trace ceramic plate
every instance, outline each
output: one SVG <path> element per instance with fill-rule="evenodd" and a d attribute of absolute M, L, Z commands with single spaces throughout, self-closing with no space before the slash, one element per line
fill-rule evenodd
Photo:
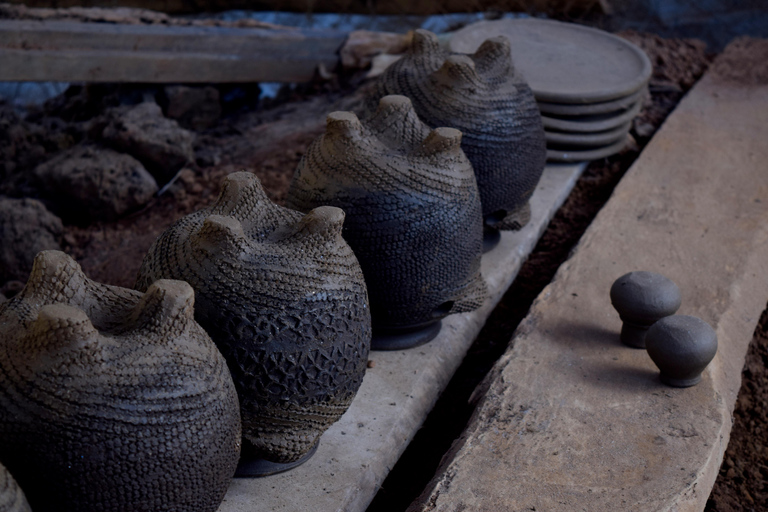
<path fill-rule="evenodd" d="M 632 94 L 642 88 L 650 78 L 652 69 L 651 62 L 642 50 L 630 42 L 606 32 L 576 24 L 531 18 L 476 22 L 454 33 L 448 44 L 452 52 L 473 53 L 487 38 L 502 35 L 510 39 L 514 65 L 522 72 L 538 100 L 555 103 L 580 104 L 608 101 Z"/>
<path fill-rule="evenodd" d="M 614 129 L 630 121 L 639 113 L 642 106 L 641 101 L 627 109 L 609 114 L 604 114 L 585 116 L 557 117 L 553 117 L 542 115 L 542 121 L 545 129 L 579 133 L 598 132 Z"/>
<path fill-rule="evenodd" d="M 643 87 L 638 91 L 629 95 L 610 101 L 587 104 L 569 104 L 542 102 L 537 102 L 541 113 L 546 115 L 565 116 L 590 115 L 611 113 L 620 110 L 625 109 L 637 102 L 644 102 L 647 94 L 647 88 Z"/>
<path fill-rule="evenodd" d="M 617 128 L 601 132 L 585 133 L 558 132 L 545 130 L 545 137 L 548 145 L 560 145 L 575 146 L 587 148 L 594 148 L 611 144 L 616 142 L 625 138 L 631 127 L 632 123 L 628 122 Z"/>
<path fill-rule="evenodd" d="M 619 152 L 623 149 L 627 142 L 627 138 L 624 138 L 619 141 L 607 146 L 588 150 L 578 149 L 565 149 L 547 148 L 547 160 L 555 162 L 577 162 L 593 160 L 609 156 Z"/>

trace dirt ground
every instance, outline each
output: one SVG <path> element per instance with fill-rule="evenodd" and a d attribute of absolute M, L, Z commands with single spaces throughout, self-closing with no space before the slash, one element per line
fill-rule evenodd
<path fill-rule="evenodd" d="M 285 91 L 274 101 L 257 100 L 258 90 L 224 85 L 218 88 L 222 98 L 239 98 L 224 105 L 224 116 L 214 126 L 196 132 L 195 161 L 184 168 L 159 196 L 139 211 L 116 221 L 64 225 L 62 248 L 78 260 L 89 277 L 103 282 L 132 288 L 142 258 L 155 238 L 175 220 L 214 201 L 220 180 L 228 173 L 243 169 L 256 173 L 272 199 L 281 204 L 294 170 L 308 144 L 323 131 L 325 114 L 335 110 L 352 110 L 362 100 L 358 77 L 344 77 L 340 80 Z M 472 412 L 469 396 L 507 347 L 514 331 L 535 297 L 552 277 L 656 129 L 710 62 L 702 43 L 662 38 L 634 32 L 621 34 L 645 49 L 656 68 L 649 87 L 652 95 L 631 130 L 636 143 L 620 154 L 591 163 L 495 311 L 417 437 L 388 477 L 368 512 L 404 510 L 432 477 L 443 454 L 462 431 Z M 768 430 L 768 315 L 763 315 L 744 370 L 744 382 L 737 406 L 731 444 L 707 509 L 711 511 L 759 510 L 768 500 L 768 448 L 764 445 Z M 75 87 L 26 119 L 36 135 L 25 139 L 0 187 L 0 195 L 37 197 L 35 187 L 25 180 L 24 173 L 53 154 L 88 139 L 89 128 L 105 109 L 131 100 L 125 98 L 159 96 L 163 92 L 156 86 L 125 88 L 114 86 Z M 0 285 L 0 291 L 11 297 L 21 287 L 20 281 Z"/>

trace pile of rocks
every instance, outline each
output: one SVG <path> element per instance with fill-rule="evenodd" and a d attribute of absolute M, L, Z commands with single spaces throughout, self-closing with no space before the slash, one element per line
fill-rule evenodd
<path fill-rule="evenodd" d="M 168 86 L 161 89 L 119 88 L 110 92 L 109 86 L 72 86 L 66 93 L 48 102 L 43 111 L 23 118 L 9 107 L 0 103 L 0 238 L 3 242 L 0 253 L 0 290 L 11 297 L 29 274 L 34 256 L 41 250 L 62 248 L 63 223 L 87 224 L 96 220 L 112 221 L 142 209 L 185 168 L 195 166 L 194 144 L 197 136 L 194 131 L 208 128 L 217 122 L 221 114 L 218 89 L 211 87 Z"/>

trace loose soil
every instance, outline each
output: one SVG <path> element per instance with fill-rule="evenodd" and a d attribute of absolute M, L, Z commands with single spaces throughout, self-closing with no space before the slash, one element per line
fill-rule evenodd
<path fill-rule="evenodd" d="M 114 222 L 94 221 L 86 225 L 66 225 L 61 247 L 77 259 L 90 278 L 106 283 L 132 288 L 141 260 L 155 238 L 175 220 L 214 201 L 220 180 L 228 173 L 243 169 L 256 173 L 272 200 L 282 204 L 291 177 L 307 145 L 323 131 L 325 115 L 331 111 L 355 109 L 363 95 L 356 77 L 284 91 L 276 101 L 257 101 L 258 88 L 218 85 L 222 97 L 240 98 L 225 105 L 226 116 L 214 127 L 197 133 L 196 161 L 183 169 L 158 197 L 140 211 Z M 649 87 L 651 95 L 631 132 L 635 142 L 620 154 L 591 163 L 486 324 L 463 363 L 419 433 L 383 485 L 368 512 L 400 512 L 422 491 L 437 469 L 441 458 L 464 428 L 474 408 L 469 396 L 508 346 L 515 329 L 532 302 L 567 257 L 623 175 L 667 115 L 707 67 L 709 60 L 701 42 L 663 38 L 629 31 L 621 35 L 644 48 L 656 68 Z M 24 120 L 15 120 L 7 107 L 0 106 L 0 129 L 28 130 L 17 137 L 13 152 L 4 148 L 1 136 L 0 195 L 37 197 L 38 191 L 25 178 L 30 169 L 58 152 L 89 138 L 89 130 L 106 108 L 162 94 L 158 86 L 101 86 L 75 87 Z M 731 444 L 707 511 L 758 510 L 768 499 L 768 452 L 764 441 L 768 428 L 768 314 L 762 317 L 744 371 L 744 384 L 737 406 Z M 0 292 L 12 297 L 23 283 L 9 282 L 0 287 Z"/>

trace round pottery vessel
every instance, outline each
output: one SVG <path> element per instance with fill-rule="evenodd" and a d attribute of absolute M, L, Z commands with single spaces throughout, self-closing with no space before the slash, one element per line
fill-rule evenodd
<path fill-rule="evenodd" d="M 13 477 L 4 466 L 0 463 L 0 512 L 31 512 L 29 505 L 23 492 Z"/>
<path fill-rule="evenodd" d="M 323 432 L 346 411 L 361 384 L 367 364 L 371 333 L 370 314 L 363 274 L 353 252 L 341 235 L 344 213 L 336 207 L 318 207 L 305 215 L 270 202 L 254 174 L 240 171 L 225 178 L 216 204 L 182 218 L 156 240 L 142 263 L 136 288 L 145 289 L 159 278 L 185 279 L 196 291 L 195 316 L 224 354 L 231 371 L 240 400 L 244 442 L 238 476 L 258 476 L 287 470 L 308 459 Z"/>
<path fill-rule="evenodd" d="M 678 387 L 687 387 L 692 386 L 700 382 L 702 372 L 712 360 L 716 354 L 718 345 L 716 333 L 709 324 L 696 317 L 683 315 L 676 315 L 666 317 L 654 323 L 648 331 L 645 338 L 648 354 L 660 370 L 661 380 L 668 385 Z"/>
<path fill-rule="evenodd" d="M 225 362 L 215 345 L 193 318 L 194 292 L 188 284 L 178 281 L 159 280 L 144 293 L 89 281 L 75 261 L 59 251 L 43 251 L 36 256 L 29 281 L 20 293 L 0 306 L 0 457 L 23 488 L 34 511 L 81 511 L 215 511 L 221 503 L 237 464 L 240 448 L 240 422 L 236 391 Z"/>
<path fill-rule="evenodd" d="M 662 318 L 672 315 L 679 309 L 682 300 L 681 293 L 676 284 L 661 274 L 644 271 L 635 271 L 626 274 L 617 279 L 613 284 L 610 291 L 610 297 L 613 306 L 619 314 L 622 321 L 621 341 L 629 346 L 637 348 L 645 348 L 644 338 L 649 327 Z"/>
<path fill-rule="evenodd" d="M 344 235 L 360 261 L 368 288 L 374 332 L 373 349 L 401 349 L 424 343 L 435 337 L 439 331 L 438 321 L 449 314 L 474 310 L 485 300 L 487 290 L 480 274 L 483 229 L 478 191 L 471 165 L 461 150 L 461 132 L 448 128 L 430 129 L 418 119 L 409 99 L 402 96 L 387 96 L 382 99 L 376 112 L 363 123 L 350 112 L 336 112 L 328 115 L 325 133 L 311 144 L 298 167 L 286 198 L 288 205 L 303 212 L 325 203 L 347 211 Z"/>
<path fill-rule="evenodd" d="M 409 97 L 422 121 L 432 127 L 442 126 L 455 128 L 463 132 L 461 147 L 474 168 L 480 193 L 483 216 L 491 230 L 518 230 L 530 220 L 529 201 L 542 174 L 546 161 L 546 146 L 541 116 L 534 96 L 523 77 L 513 66 L 509 41 L 504 37 L 489 38 L 471 55 L 448 52 L 442 48 L 438 39 L 433 33 L 420 29 L 415 31 L 409 48 L 403 57 L 388 68 L 378 79 L 369 109 L 383 96 L 395 94 Z"/>

